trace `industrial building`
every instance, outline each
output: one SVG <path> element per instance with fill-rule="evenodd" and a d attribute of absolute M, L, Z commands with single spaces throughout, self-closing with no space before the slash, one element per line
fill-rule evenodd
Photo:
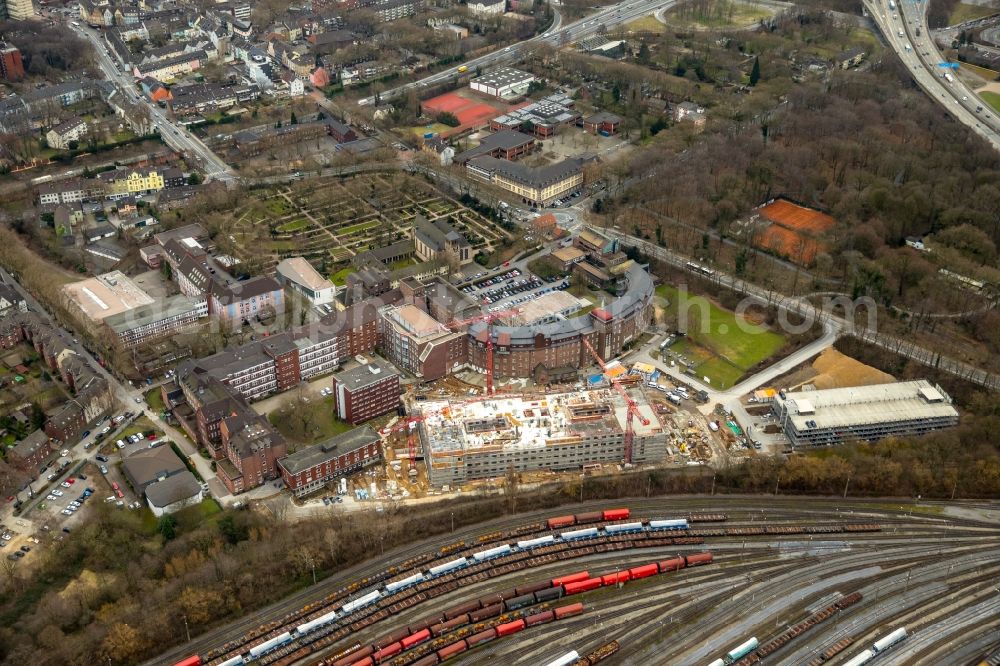
<path fill-rule="evenodd" d="M 483 74 L 473 79 L 469 85 L 472 90 L 497 98 L 509 97 L 524 94 L 535 78 L 532 74 L 509 67 L 502 67 Z"/>
<path fill-rule="evenodd" d="M 76 308 L 90 321 L 99 322 L 109 317 L 127 312 L 143 306 L 151 305 L 156 301 L 121 271 L 112 272 L 65 285 L 62 290 L 67 302 Z"/>
<path fill-rule="evenodd" d="M 831 445 L 851 441 L 872 441 L 895 435 L 917 435 L 958 424 L 958 412 L 952 405 L 952 400 L 941 388 L 925 380 L 833 389 L 782 393 L 775 398 L 773 408 L 780 424 L 793 446 L 810 446 Z"/>
<path fill-rule="evenodd" d="M 454 484 L 473 479 L 502 476 L 511 468 L 521 472 L 536 470 L 574 470 L 592 464 L 623 462 L 627 407 L 621 397 L 606 389 L 540 396 L 504 396 L 457 402 L 436 401 L 420 403 L 419 412 L 423 417 L 419 430 L 430 483 L 434 485 Z M 653 463 L 661 461 L 666 455 L 667 435 L 649 404 L 636 394 L 639 410 L 650 423 L 645 427 L 638 418 L 634 420 L 633 463 Z"/>

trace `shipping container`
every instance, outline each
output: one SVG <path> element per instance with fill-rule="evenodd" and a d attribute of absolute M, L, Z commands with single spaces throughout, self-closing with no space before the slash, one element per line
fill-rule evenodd
<path fill-rule="evenodd" d="M 633 568 L 629 570 L 630 577 L 634 580 L 643 578 L 655 575 L 659 573 L 658 567 L 655 563 Z"/>
<path fill-rule="evenodd" d="M 467 649 L 467 646 L 465 640 L 460 640 L 442 648 L 437 651 L 437 654 L 441 661 L 443 661 L 463 652 Z"/>
<path fill-rule="evenodd" d="M 570 605 L 559 607 L 554 610 L 555 618 L 558 620 L 577 615 L 582 614 L 584 609 L 583 604 L 578 602 Z"/>
<path fill-rule="evenodd" d="M 706 552 L 704 553 L 699 553 L 692 555 L 686 556 L 685 560 L 688 567 L 693 566 L 708 564 L 713 561 L 713 557 L 712 553 Z"/>
<path fill-rule="evenodd" d="M 566 596 L 593 590 L 601 587 L 602 582 L 600 578 L 593 578 L 584 581 L 569 583 L 564 586 Z"/>
<path fill-rule="evenodd" d="M 550 610 L 531 615 L 525 618 L 525 622 L 528 627 L 551 622 L 554 618 L 554 611 Z"/>
<path fill-rule="evenodd" d="M 499 625 L 496 628 L 496 634 L 498 638 L 514 634 L 519 632 L 525 628 L 525 622 L 522 618 L 511 622 Z"/>
<path fill-rule="evenodd" d="M 627 508 L 621 508 L 617 509 L 611 509 L 603 511 L 603 520 L 607 521 L 622 520 L 629 518 L 630 514 L 630 510 Z"/>
<path fill-rule="evenodd" d="M 665 573 L 681 569 L 685 567 L 685 561 L 683 557 L 680 557 L 662 561 L 657 564 L 661 573 Z"/>
<path fill-rule="evenodd" d="M 590 578 L 589 572 L 583 571 L 551 579 L 551 583 L 553 587 L 561 586 L 567 583 L 579 582 Z"/>

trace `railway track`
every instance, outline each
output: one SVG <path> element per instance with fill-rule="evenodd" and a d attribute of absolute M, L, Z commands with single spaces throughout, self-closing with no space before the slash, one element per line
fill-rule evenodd
<path fill-rule="evenodd" d="M 728 498 L 683 498 L 679 500 L 633 500 L 621 502 L 633 508 L 634 514 L 648 517 L 696 513 L 728 513 L 730 519 L 725 525 L 726 532 L 705 535 L 707 545 L 721 554 L 720 563 L 737 572 L 735 566 L 742 558 L 747 568 L 760 563 L 754 552 L 769 545 L 765 541 L 781 539 L 772 557 L 792 559 L 801 567 L 809 556 L 814 566 L 821 567 L 823 557 L 848 549 L 873 556 L 892 545 L 890 536 L 905 544 L 907 539 L 928 539 L 941 543 L 937 550 L 950 549 L 956 544 L 955 539 L 987 538 L 998 533 L 995 529 L 975 520 L 907 512 L 906 506 L 901 510 L 886 509 L 883 504 L 873 509 L 866 508 L 863 502 L 855 502 L 853 511 L 837 511 L 833 501 L 798 500 L 785 501 L 780 498 L 767 506 L 752 506 L 744 499 L 741 504 Z M 480 527 L 456 531 L 454 535 L 396 550 L 373 562 L 383 566 L 426 555 L 429 547 L 436 546 L 436 552 L 463 539 L 471 550 L 481 549 L 483 542 L 476 540 L 485 533 L 507 531 L 554 514 L 552 509 L 492 522 Z M 262 619 L 282 617 L 305 606 L 304 599 L 315 601 L 317 592 L 321 589 L 329 594 L 336 581 L 342 586 L 349 580 L 357 580 L 359 575 L 370 575 L 380 567 L 373 565 L 353 568 L 327 580 L 315 590 L 309 589 L 238 625 L 249 629 L 260 625 Z M 852 534 L 848 540 L 840 535 L 811 535 L 767 534 L 772 531 L 783 532 L 786 526 L 839 518 L 842 522 L 864 522 L 878 519 L 884 530 L 878 535 Z M 607 663 L 628 663 L 630 645 L 624 640 L 622 651 Z M 151 663 L 164 664 L 194 651 L 189 648 L 181 654 L 176 650 Z M 221 628 L 203 635 L 199 641 L 203 646 L 212 636 L 221 638 L 224 632 Z M 708 525 L 692 525 L 692 533 L 717 529 Z M 560 634 L 570 632 L 577 622 L 571 621 L 557 630 Z M 763 532 L 746 535 L 747 546 L 737 531 L 745 529 Z M 607 502 L 581 504 L 580 510 L 607 505 Z M 641 561 L 647 554 L 640 548 L 634 554 Z M 920 552 L 923 557 L 932 556 L 933 547 Z M 623 554 L 631 551 L 620 551 L 610 556 L 621 559 Z M 442 603 L 453 595 L 445 594 L 439 598 Z M 711 598 L 716 601 L 724 595 L 720 592 Z M 599 553 L 586 558 L 601 560 Z M 655 615 L 655 609 L 651 605 L 648 616 Z M 944 533 L 950 533 L 946 541 L 942 539 Z M 589 612 L 580 621 L 585 622 Z"/>

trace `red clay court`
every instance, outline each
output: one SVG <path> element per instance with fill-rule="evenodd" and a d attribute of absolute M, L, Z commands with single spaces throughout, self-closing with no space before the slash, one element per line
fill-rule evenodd
<path fill-rule="evenodd" d="M 499 110 L 487 104 L 473 100 L 467 99 L 455 93 L 451 92 L 426 100 L 422 102 L 424 113 L 430 115 L 446 112 L 454 114 L 460 123 L 460 128 L 477 128 L 487 124 L 494 117 L 501 114 Z"/>
<path fill-rule="evenodd" d="M 808 266 L 814 262 L 817 253 L 823 250 L 825 245 L 816 238 L 835 226 L 837 221 L 829 215 L 782 200 L 777 200 L 759 209 L 760 216 L 772 223 L 763 232 L 758 240 L 759 245 L 772 250 L 796 263 Z"/>

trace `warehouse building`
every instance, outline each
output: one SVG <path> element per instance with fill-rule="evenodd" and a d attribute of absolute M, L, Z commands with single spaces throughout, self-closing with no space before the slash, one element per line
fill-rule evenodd
<path fill-rule="evenodd" d="M 958 415 L 950 397 L 939 387 L 925 380 L 887 384 L 779 394 L 774 403 L 773 408 L 783 429 L 793 446 L 817 446 L 838 444 L 850 441 L 873 441 L 895 435 L 918 435 L 958 424 Z"/>
<path fill-rule="evenodd" d="M 526 94 L 530 84 L 535 81 L 535 77 L 529 73 L 509 67 L 502 67 L 484 74 L 473 79 L 470 84 L 471 89 L 489 96 L 497 98 L 502 98 Z"/>
<path fill-rule="evenodd" d="M 303 496 L 323 488 L 326 483 L 381 460 L 380 436 L 369 427 L 365 426 L 339 435 L 317 445 L 305 448 L 281 459 L 278 463 L 282 478 L 288 488 L 297 496 Z"/>
<path fill-rule="evenodd" d="M 399 373 L 389 362 L 372 356 L 356 367 L 333 375 L 333 386 L 336 414 L 339 419 L 353 425 L 357 425 L 371 419 L 396 410 L 399 403 Z"/>
<path fill-rule="evenodd" d="M 624 436 L 627 408 L 623 400 L 609 389 L 550 395 L 537 397 L 526 396 L 496 397 L 466 402 L 421 402 L 420 412 L 424 417 L 419 430 L 431 485 L 455 484 L 473 479 L 503 476 L 511 467 L 520 472 L 536 470 L 574 470 L 590 464 L 621 463 L 624 459 Z M 660 462 L 666 455 L 667 435 L 649 405 L 636 393 L 639 409 L 650 425 L 644 426 L 639 418 L 634 420 L 633 463 Z"/>

